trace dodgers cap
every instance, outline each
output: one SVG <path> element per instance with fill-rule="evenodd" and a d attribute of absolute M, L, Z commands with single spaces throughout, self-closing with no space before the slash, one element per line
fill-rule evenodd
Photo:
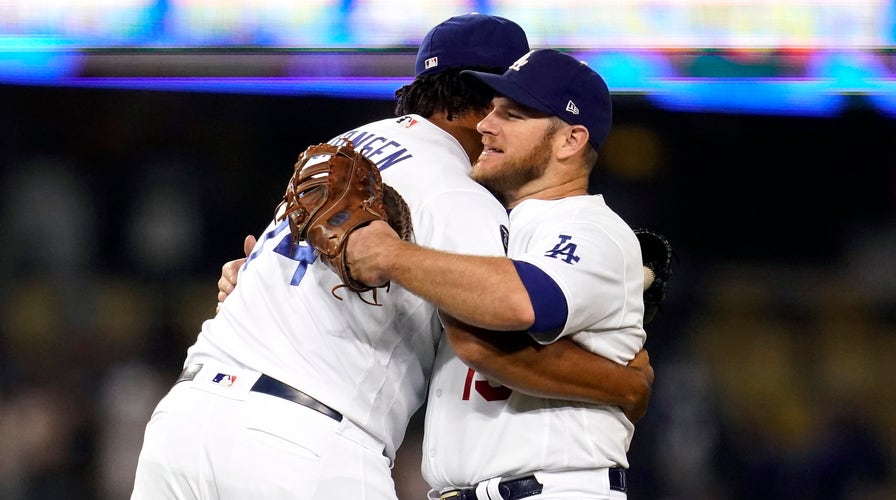
<path fill-rule="evenodd" d="M 505 18 L 475 13 L 464 15 L 452 17 L 436 26 L 425 35 L 417 54 L 415 64 L 415 76 L 431 75 L 453 68 L 488 67 L 505 68 L 530 50 L 525 32 L 519 25 Z"/>
<path fill-rule="evenodd" d="M 529 52 L 515 62 L 502 75 L 498 75 L 468 70 L 461 73 L 480 80 L 499 94 L 522 105 L 556 116 L 572 125 L 584 125 L 589 131 L 589 141 L 595 149 L 599 149 L 609 134 L 612 120 L 612 104 L 610 92 L 603 78 L 586 64 L 569 55 L 553 49 L 540 49 Z"/>

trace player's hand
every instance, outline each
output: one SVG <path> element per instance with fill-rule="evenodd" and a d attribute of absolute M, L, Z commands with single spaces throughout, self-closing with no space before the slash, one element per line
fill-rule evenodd
<path fill-rule="evenodd" d="M 630 421 L 634 423 L 643 418 L 647 411 L 651 395 L 651 389 L 654 379 L 654 372 L 653 368 L 650 364 L 649 355 L 646 349 L 642 349 L 636 355 L 627 365 L 630 368 L 637 370 L 643 374 L 646 384 L 646 389 L 638 400 L 627 406 L 622 408 L 623 412 Z"/>
<path fill-rule="evenodd" d="M 387 267 L 394 245 L 401 245 L 401 240 L 396 232 L 385 221 L 374 221 L 369 224 L 352 232 L 347 239 L 345 254 L 347 267 L 352 278 L 363 283 L 368 286 L 381 286 L 390 280 Z"/>
<path fill-rule="evenodd" d="M 245 262 L 247 258 L 241 258 L 225 263 L 222 267 L 222 274 L 218 282 L 218 301 L 219 305 L 216 312 L 220 309 L 220 305 L 233 290 L 236 285 L 238 276 L 238 272 L 240 268 Z M 256 238 L 252 235 L 247 235 L 244 241 L 244 254 L 248 257 L 256 243 Z"/>

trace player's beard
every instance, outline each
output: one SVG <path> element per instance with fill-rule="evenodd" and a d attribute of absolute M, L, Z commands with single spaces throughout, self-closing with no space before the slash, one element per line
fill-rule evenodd
<path fill-rule="evenodd" d="M 480 168 L 478 160 L 473 166 L 472 175 L 473 179 L 488 189 L 503 202 L 507 202 L 509 198 L 514 196 L 526 184 L 543 176 L 549 164 L 552 153 L 551 140 L 554 130 L 549 130 L 542 137 L 523 157 L 509 158 L 505 155 L 498 164 L 486 169 Z"/>

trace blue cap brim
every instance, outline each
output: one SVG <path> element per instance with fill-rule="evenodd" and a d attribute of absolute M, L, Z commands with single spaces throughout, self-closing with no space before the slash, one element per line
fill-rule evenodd
<path fill-rule="evenodd" d="M 533 95 L 521 86 L 502 75 L 488 73 L 476 71 L 467 70 L 461 72 L 462 75 L 477 79 L 489 87 L 497 93 L 521 105 L 552 115 L 557 115 L 558 113 L 545 103 Z"/>

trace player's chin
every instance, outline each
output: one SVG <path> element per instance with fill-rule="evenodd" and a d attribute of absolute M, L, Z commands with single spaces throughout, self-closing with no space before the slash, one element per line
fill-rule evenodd
<path fill-rule="evenodd" d="M 478 162 L 472 166 L 471 178 L 475 181 L 481 184 L 485 180 L 491 177 L 490 172 L 493 171 L 481 162 Z"/>

